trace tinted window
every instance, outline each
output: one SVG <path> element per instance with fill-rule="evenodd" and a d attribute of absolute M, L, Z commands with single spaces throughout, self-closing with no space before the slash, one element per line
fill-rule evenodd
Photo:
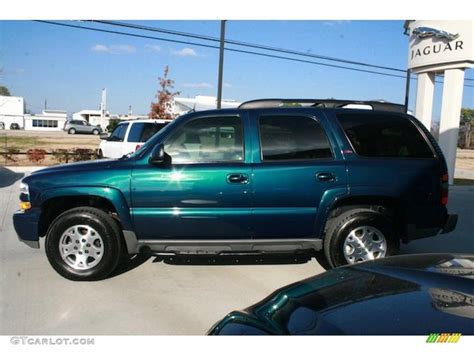
<path fill-rule="evenodd" d="M 262 159 L 266 161 L 291 160 L 301 160 L 331 158 L 332 156 L 329 142 L 325 133 L 319 123 L 315 120 L 309 117 L 299 116 L 262 116 L 259 121 L 260 129 L 260 135 L 262 154 Z"/>
<path fill-rule="evenodd" d="M 128 123 L 124 124 L 121 124 L 116 127 L 109 138 L 109 141 L 123 141 L 128 125 Z"/>
<path fill-rule="evenodd" d="M 376 114 L 366 114 L 360 113 L 354 114 L 339 114 L 338 119 L 357 154 L 369 157 L 391 157 L 414 158 L 431 158 L 435 156 L 424 138 L 412 122 L 404 116 Z"/>
<path fill-rule="evenodd" d="M 173 163 L 200 162 L 243 161 L 244 156 L 242 123 L 240 117 L 208 117 L 194 120 L 187 123 L 182 127 L 176 130 L 165 142 L 165 152 L 171 156 Z"/>
<path fill-rule="evenodd" d="M 152 122 L 146 123 L 147 122 L 142 123 L 140 122 L 138 123 L 133 123 L 130 129 L 128 138 L 128 142 L 145 142 L 167 124 L 164 123 L 156 123 Z"/>

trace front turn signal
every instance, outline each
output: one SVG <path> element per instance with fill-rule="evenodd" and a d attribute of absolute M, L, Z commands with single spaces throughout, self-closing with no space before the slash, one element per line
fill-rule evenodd
<path fill-rule="evenodd" d="M 25 202 L 21 201 L 20 204 L 20 209 L 24 211 L 31 209 L 31 203 L 29 202 Z"/>

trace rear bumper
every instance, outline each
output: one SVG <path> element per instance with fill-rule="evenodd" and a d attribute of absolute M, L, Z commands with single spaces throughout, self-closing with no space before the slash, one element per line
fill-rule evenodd
<path fill-rule="evenodd" d="M 452 215 L 448 215 L 445 223 L 441 231 L 441 234 L 445 234 L 450 232 L 454 230 L 457 224 L 458 216 L 459 215 L 453 214 Z"/>
<path fill-rule="evenodd" d="M 19 240 L 24 243 L 33 248 L 39 248 L 38 224 L 40 212 L 35 209 L 33 209 L 27 212 L 20 211 L 14 212 L 13 219 L 13 224 Z"/>
<path fill-rule="evenodd" d="M 443 225 L 439 227 L 429 228 L 418 228 L 413 224 L 408 224 L 406 231 L 406 238 L 404 238 L 404 241 L 408 241 L 434 236 L 440 234 L 445 234 L 450 232 L 454 230 L 457 224 L 458 215 L 454 214 L 448 214 L 445 221 Z"/>

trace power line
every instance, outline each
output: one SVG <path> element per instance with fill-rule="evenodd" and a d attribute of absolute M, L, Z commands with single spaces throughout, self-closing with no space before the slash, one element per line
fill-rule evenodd
<path fill-rule="evenodd" d="M 272 47 L 258 44 L 227 39 L 226 38 L 225 43 L 257 49 L 289 54 L 320 59 L 348 64 L 356 65 L 400 72 L 405 73 L 406 70 L 390 67 L 354 61 L 333 57 L 326 56 L 298 51 L 281 48 Z M 201 35 L 165 29 L 146 26 L 113 21 L 105 21 L 93 20 L 90 22 L 93 22 L 105 24 L 122 27 L 137 29 L 148 31 L 164 33 L 173 35 L 205 40 L 219 42 L 219 39 L 215 37 Z"/>
<path fill-rule="evenodd" d="M 51 21 L 39 20 L 34 20 L 36 22 L 60 26 L 85 30 L 133 37 L 169 42 L 214 49 L 219 49 L 218 46 L 187 41 L 151 36 L 144 35 L 133 33 L 102 29 L 98 28 L 68 24 Z M 285 60 L 329 67 L 353 71 L 373 74 L 385 76 L 401 78 L 405 79 L 405 76 L 380 72 L 376 71 L 355 68 L 339 65 L 318 62 L 296 58 L 289 57 L 245 50 L 232 48 L 225 48 L 226 51 L 255 55 L 265 57 Z M 474 87 L 469 85 L 464 85 L 470 87 Z"/>
<path fill-rule="evenodd" d="M 223 42 L 230 44 L 247 47 L 264 50 L 277 52 L 321 59 L 349 64 L 369 67 L 406 73 L 406 70 L 398 68 L 383 66 L 361 62 L 354 61 L 333 57 L 314 54 L 298 51 L 251 43 L 227 39 Z M 142 30 L 163 33 L 191 38 L 206 40 L 210 41 L 219 42 L 219 38 L 210 36 L 186 32 L 171 30 L 166 29 L 134 24 L 130 24 L 116 21 L 94 20 L 89 21 L 97 23 Z M 465 78 L 466 81 L 474 81 L 474 79 L 469 78 Z"/>

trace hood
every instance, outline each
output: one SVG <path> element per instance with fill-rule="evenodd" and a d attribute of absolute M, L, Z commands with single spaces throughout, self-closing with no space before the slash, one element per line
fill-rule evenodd
<path fill-rule="evenodd" d="M 237 332 L 249 334 L 257 329 L 268 334 L 330 334 L 375 335 L 416 334 L 425 335 L 435 332 L 447 332 L 467 334 L 474 334 L 474 255 L 433 254 L 415 255 L 391 257 L 335 269 L 277 290 L 264 300 L 242 311 L 232 312 L 211 330 L 211 334 L 227 334 Z M 430 320 L 420 323 L 420 319 Z"/>
<path fill-rule="evenodd" d="M 78 171 L 98 169 L 106 169 L 114 167 L 123 164 L 125 160 L 111 159 L 102 159 L 100 160 L 89 161 L 85 161 L 63 164 L 57 165 L 38 170 L 30 174 L 30 176 L 35 176 L 45 174 L 57 173 L 66 172 Z"/>

